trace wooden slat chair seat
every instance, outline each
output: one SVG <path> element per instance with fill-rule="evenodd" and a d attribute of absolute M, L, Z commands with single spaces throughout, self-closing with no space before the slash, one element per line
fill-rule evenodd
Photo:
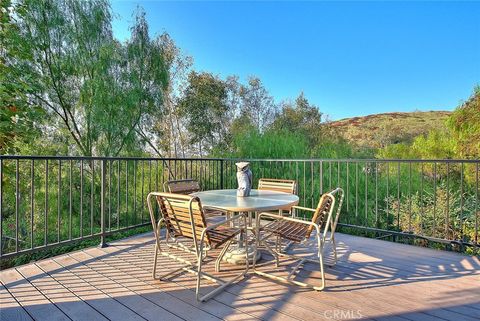
<path fill-rule="evenodd" d="M 274 220 L 269 223 L 261 228 L 262 231 L 273 233 L 285 239 L 296 242 L 302 242 L 305 238 L 308 228 L 308 226 L 304 224 L 296 222 L 291 222 L 280 220 Z"/>
<path fill-rule="evenodd" d="M 200 301 L 205 301 L 246 274 L 249 268 L 248 259 L 248 253 L 246 253 L 246 266 L 244 271 L 230 280 L 222 280 L 202 271 L 202 266 L 209 250 L 223 247 L 215 262 L 215 270 L 220 272 L 220 264 L 223 257 L 230 246 L 234 237 L 242 233 L 246 233 L 246 218 L 244 214 L 237 215 L 212 225 L 205 217 L 205 213 L 199 198 L 180 194 L 151 192 L 147 198 L 147 202 L 156 243 L 155 248 L 153 271 L 153 277 L 156 278 L 156 270 L 158 254 L 168 257 L 184 264 L 183 266 L 167 273 L 160 277 L 161 279 L 184 270 L 197 274 L 196 298 Z M 160 229 L 164 226 L 167 231 L 164 242 L 167 247 L 195 254 L 196 262 L 192 262 L 161 249 Z M 218 282 L 220 286 L 204 295 L 200 296 L 200 281 L 203 277 Z M 152 199 L 156 199 L 161 217 L 156 220 Z M 186 246 L 180 239 L 188 239 L 193 241 L 193 249 Z M 232 227 L 233 222 L 243 220 L 242 226 Z M 170 237 L 174 237 L 174 244 L 170 243 Z"/>
<path fill-rule="evenodd" d="M 275 220 L 260 228 L 261 229 L 272 233 L 282 238 L 290 240 L 298 243 L 310 237 L 311 233 L 314 229 L 314 225 L 307 225 L 302 222 L 279 220 Z M 322 230 L 326 219 L 330 212 L 332 211 L 335 200 L 332 194 L 329 193 L 322 196 L 312 218 L 312 222 L 318 225 Z M 294 206 L 294 208 L 306 210 L 305 208 Z"/>
<path fill-rule="evenodd" d="M 307 208 L 298 206 L 293 206 L 295 210 L 309 211 L 313 213 L 311 221 L 308 221 L 290 217 L 286 217 L 266 212 L 257 215 L 256 230 L 256 251 L 261 245 L 275 257 L 277 266 L 279 265 L 279 256 L 285 256 L 299 260 L 301 261 L 290 273 L 288 277 L 284 278 L 271 274 L 255 270 L 255 261 L 253 265 L 255 273 L 278 280 L 288 282 L 306 287 L 310 287 L 319 291 L 324 289 L 325 285 L 325 281 L 323 261 L 323 250 L 325 242 L 331 242 L 333 250 L 335 264 L 337 260 L 337 254 L 334 234 L 338 221 L 344 196 L 344 192 L 340 187 L 334 190 L 321 196 L 318 205 L 316 209 Z M 317 252 L 318 260 L 314 259 L 308 259 L 288 254 L 282 251 L 279 244 L 283 238 L 298 244 L 309 239 L 313 231 L 316 231 L 315 235 L 317 242 Z M 319 264 L 321 273 L 322 283 L 320 286 L 316 286 L 293 280 L 292 277 L 304 262 L 313 262 Z M 268 238 L 276 236 L 276 242 L 274 249 L 267 242 Z M 334 217 L 334 211 L 336 203 L 335 195 L 340 194 L 340 200 Z M 273 220 L 262 226 L 261 223 L 261 218 L 267 218 Z"/>
<path fill-rule="evenodd" d="M 164 191 L 171 193 L 187 195 L 201 191 L 200 185 L 198 181 L 193 179 L 182 179 L 178 180 L 169 180 L 164 183 Z M 220 216 L 225 214 L 225 212 L 217 209 L 204 208 L 204 211 L 207 218 Z"/>
<path fill-rule="evenodd" d="M 231 239 L 240 233 L 242 229 L 236 228 L 223 227 L 219 227 L 214 230 L 207 230 L 205 238 L 210 246 L 210 248 L 215 249 L 219 247 L 227 241 Z M 192 239 L 191 232 L 183 232 L 189 228 L 186 224 L 182 223 L 178 223 L 174 231 L 170 231 L 171 235 L 176 238 L 181 237 L 186 237 Z"/>
<path fill-rule="evenodd" d="M 221 226 L 217 228 L 216 229 L 207 231 L 207 236 L 210 241 L 212 248 L 217 248 L 225 243 L 225 242 L 230 240 L 241 232 L 240 228 L 236 228 L 224 227 Z"/>

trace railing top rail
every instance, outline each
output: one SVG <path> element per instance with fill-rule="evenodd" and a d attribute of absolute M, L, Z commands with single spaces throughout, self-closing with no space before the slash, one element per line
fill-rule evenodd
<path fill-rule="evenodd" d="M 106 160 L 145 160 L 160 161 L 189 160 L 212 160 L 210 161 L 216 160 L 218 161 L 227 159 L 223 158 L 200 158 L 190 157 L 184 158 L 162 157 L 163 158 L 157 157 L 113 157 L 91 156 L 54 156 L 24 155 L 0 155 L 0 159 L 35 159 L 46 160 L 44 159 L 53 160 Z"/>
<path fill-rule="evenodd" d="M 382 159 L 344 158 L 340 159 L 328 158 L 277 158 L 213 158 L 191 157 L 182 158 L 166 157 L 110 157 L 88 156 L 50 156 L 28 155 L 0 155 L 0 159 L 10 159 L 29 160 L 33 159 L 46 160 L 44 159 L 53 160 L 130 160 L 157 161 L 173 161 L 177 160 L 194 161 L 245 161 L 286 162 L 366 162 L 381 162 L 430 163 L 436 162 L 447 163 L 480 163 L 480 159 Z"/>

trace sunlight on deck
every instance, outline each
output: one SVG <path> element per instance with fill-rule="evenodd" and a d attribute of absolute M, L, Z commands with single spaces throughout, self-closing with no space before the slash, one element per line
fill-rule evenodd
<path fill-rule="evenodd" d="M 178 275 L 166 283 L 151 279 L 151 268 L 153 249 L 153 238 L 151 234 L 146 234 L 115 242 L 106 248 L 92 248 L 63 255 L 0 272 L 1 320 L 216 320 L 220 319 L 237 320 L 267 319 L 278 320 L 368 319 L 385 320 L 435 320 L 439 318 L 450 320 L 478 320 L 480 316 L 480 259 L 450 252 L 438 251 L 342 234 L 338 234 L 339 250 L 339 263 L 335 266 L 327 268 L 327 289 L 321 293 L 275 282 L 258 276 L 250 275 L 206 303 L 197 303 L 194 296 L 195 277 L 191 274 Z M 320 280 L 314 265 L 307 264 L 297 277 L 314 283 Z M 266 255 L 259 268 L 282 274 L 291 263 L 287 260 L 281 262 L 280 268 L 275 268 Z M 169 269 L 177 265 L 164 259 L 160 264 L 160 269 Z M 236 267 L 226 264 L 226 272 L 219 272 L 223 276 L 233 273 Z"/>

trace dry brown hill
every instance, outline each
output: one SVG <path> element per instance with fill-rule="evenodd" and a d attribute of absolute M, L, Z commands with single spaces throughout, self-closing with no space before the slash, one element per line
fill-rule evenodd
<path fill-rule="evenodd" d="M 423 112 L 418 111 L 414 112 L 397 112 L 377 114 L 359 117 L 348 118 L 328 123 L 330 129 L 351 143 L 359 147 L 376 148 L 382 147 L 393 143 L 406 142 L 410 141 L 417 135 L 424 134 L 433 129 L 441 129 L 446 128 L 445 122 L 451 113 L 448 111 L 431 111 Z"/>

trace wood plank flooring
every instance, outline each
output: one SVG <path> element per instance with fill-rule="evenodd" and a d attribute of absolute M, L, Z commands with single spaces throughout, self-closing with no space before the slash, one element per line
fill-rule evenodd
<path fill-rule="evenodd" d="M 110 320 L 114 321 L 169 320 L 344 320 L 352 319 L 373 320 L 480 320 L 480 260 L 475 257 L 336 233 L 340 261 L 334 266 L 326 268 L 327 287 L 322 293 L 280 283 L 251 274 L 204 304 L 196 302 L 194 293 L 195 275 L 188 273 L 180 274 L 164 282 L 152 279 L 151 270 L 153 259 L 153 235 L 149 233 L 111 243 L 107 248 L 91 248 L 32 263 L 0 272 L 0 321 L 29 320 Z M 294 263 L 283 259 L 278 269 L 269 256 L 265 255 L 258 268 L 285 275 Z M 296 277 L 309 282 L 319 282 L 320 275 L 316 266 L 308 263 Z M 180 265 L 162 257 L 159 262 L 159 273 L 166 272 Z M 223 277 L 238 273 L 238 267 L 225 263 L 223 272 L 215 273 Z M 215 274 L 213 261 L 205 266 L 207 271 Z M 214 285 L 207 281 L 204 286 L 210 288 Z M 294 250 L 300 254 L 309 248 Z M 326 263 L 331 264 L 333 260 L 329 256 Z"/>

